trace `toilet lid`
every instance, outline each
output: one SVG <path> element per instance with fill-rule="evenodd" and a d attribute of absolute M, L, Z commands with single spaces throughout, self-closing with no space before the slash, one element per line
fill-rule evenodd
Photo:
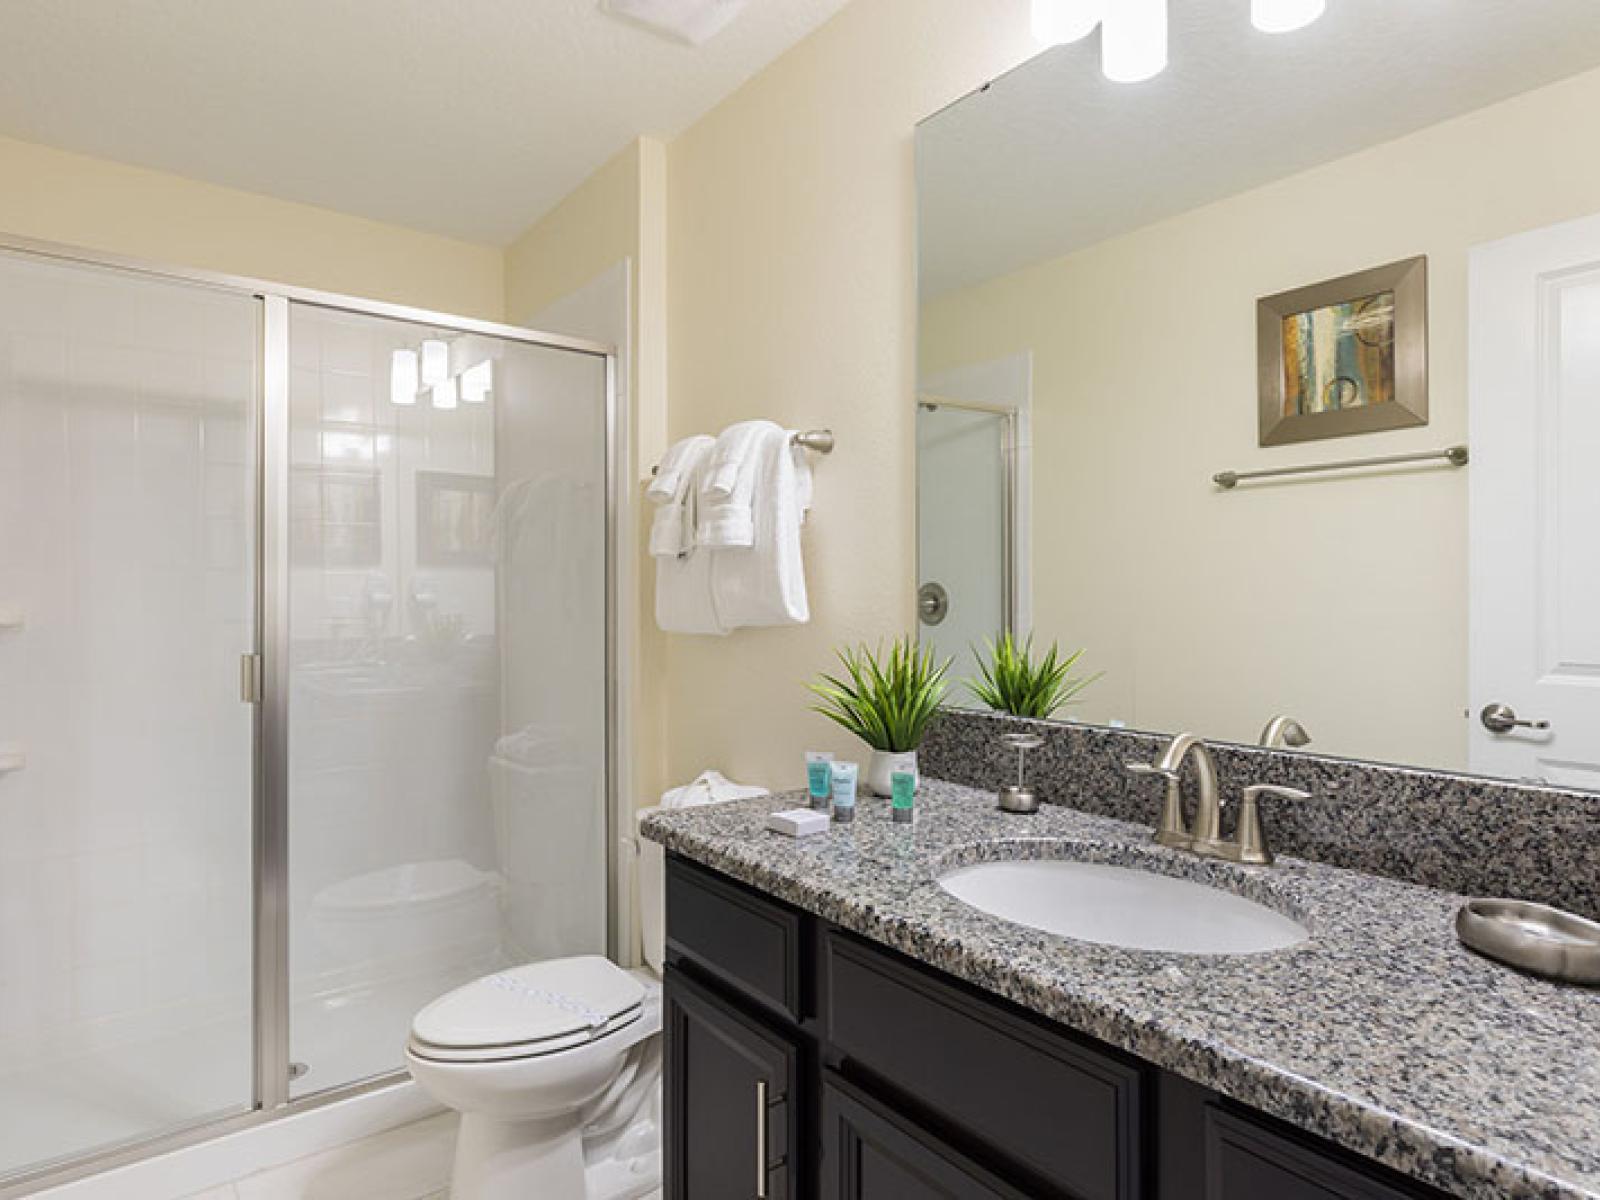
<path fill-rule="evenodd" d="M 453 991 L 424 1007 L 413 1020 L 412 1033 L 416 1042 L 448 1051 L 520 1047 L 523 1053 L 537 1053 L 534 1043 L 557 1042 L 562 1049 L 603 1036 L 638 1016 L 646 991 L 639 981 L 604 957 L 591 955 L 537 963 L 492 974 Z"/>

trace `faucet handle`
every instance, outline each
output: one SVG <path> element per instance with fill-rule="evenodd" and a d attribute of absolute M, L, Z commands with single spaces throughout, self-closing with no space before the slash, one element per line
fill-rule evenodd
<path fill-rule="evenodd" d="M 1187 849 L 1192 846 L 1193 840 L 1186 827 L 1182 807 L 1179 772 L 1152 764 L 1136 762 L 1125 762 L 1124 769 L 1132 775 L 1159 777 L 1166 781 L 1165 797 L 1155 833 L 1155 841 L 1159 844 L 1175 848 Z"/>
<path fill-rule="evenodd" d="M 1141 776 L 1161 776 L 1170 782 L 1178 780 L 1179 776 L 1177 771 L 1165 769 L 1154 764 L 1131 761 L 1124 762 L 1124 768 L 1128 773 Z"/>
<path fill-rule="evenodd" d="M 1298 801 L 1310 800 L 1311 792 L 1281 785 L 1259 784 L 1244 788 L 1235 840 L 1237 848 L 1237 861 L 1266 866 L 1274 861 L 1274 856 L 1266 843 L 1259 816 L 1259 799 L 1263 794 Z"/>

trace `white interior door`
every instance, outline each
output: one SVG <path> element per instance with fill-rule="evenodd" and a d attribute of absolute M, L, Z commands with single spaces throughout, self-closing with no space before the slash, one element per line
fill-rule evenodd
<path fill-rule="evenodd" d="M 1473 771 L 1600 789 L 1600 410 L 1600 219 L 1598 215 L 1476 248 L 1471 258 L 1470 381 L 1471 485 L 1470 760 Z M 1508 706 L 1519 720 L 1548 725 L 1491 731 L 1482 715 L 1492 703 Z"/>

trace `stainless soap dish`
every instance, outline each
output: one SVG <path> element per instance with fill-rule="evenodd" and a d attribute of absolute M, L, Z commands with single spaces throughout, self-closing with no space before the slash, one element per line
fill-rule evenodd
<path fill-rule="evenodd" d="M 1546 905 L 1525 901 L 1497 899 L 1474 899 L 1462 906 L 1457 915 L 1456 929 L 1460 942 L 1494 960 L 1559 981 L 1587 985 L 1600 985 L 1600 924 Z"/>

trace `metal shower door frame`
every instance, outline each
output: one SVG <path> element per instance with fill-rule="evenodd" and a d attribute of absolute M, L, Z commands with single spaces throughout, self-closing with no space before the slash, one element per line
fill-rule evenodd
<path fill-rule="evenodd" d="M 619 935 L 624 919 L 619 857 L 623 817 L 618 785 L 625 748 L 617 684 L 619 537 L 623 470 L 615 349 L 603 343 L 413 307 L 197 269 L 176 268 L 77 247 L 0 233 L 0 251 L 252 296 L 261 305 L 256 443 L 256 605 L 253 671 L 244 671 L 242 699 L 254 699 L 252 783 L 253 984 L 252 988 L 253 1090 L 248 1106 L 147 1137 L 0 1178 L 0 1200 L 17 1200 L 36 1191 L 404 1082 L 404 1068 L 295 1099 L 290 1096 L 288 873 L 289 487 L 289 315 L 293 304 L 390 319 L 604 359 L 605 554 L 605 805 L 608 954 L 615 960 L 624 952 Z"/>

